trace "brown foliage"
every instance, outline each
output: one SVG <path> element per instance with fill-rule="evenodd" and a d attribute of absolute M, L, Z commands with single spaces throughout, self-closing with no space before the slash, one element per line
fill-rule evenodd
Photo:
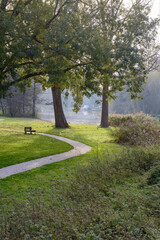
<path fill-rule="evenodd" d="M 118 115 L 114 114 L 110 116 L 110 125 L 116 127 L 115 135 L 117 138 L 117 142 L 122 144 L 131 145 L 159 145 L 160 143 L 160 125 L 158 121 L 154 118 L 150 116 L 143 113 L 137 113 L 139 114 L 134 114 Z"/>

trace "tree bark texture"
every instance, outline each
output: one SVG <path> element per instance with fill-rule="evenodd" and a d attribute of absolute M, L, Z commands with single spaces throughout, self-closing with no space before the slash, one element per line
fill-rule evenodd
<path fill-rule="evenodd" d="M 51 88 L 52 91 L 53 103 L 55 118 L 55 127 L 58 128 L 68 128 L 69 126 L 65 117 L 63 110 L 62 102 L 61 97 L 61 90 L 55 86 Z"/>
<path fill-rule="evenodd" d="M 101 127 L 107 127 L 109 126 L 108 119 L 109 116 L 108 111 L 108 101 L 106 91 L 107 93 L 108 87 L 109 86 L 104 85 L 103 87 L 102 102 L 102 106 L 101 121 Z"/>
<path fill-rule="evenodd" d="M 35 107 L 36 109 L 36 84 L 34 81 L 33 86 L 33 93 L 32 106 L 32 117 L 35 118 L 36 114 Z"/>
<path fill-rule="evenodd" d="M 5 113 L 5 112 L 3 104 L 1 98 L 0 100 L 2 113 L 3 116 Z"/>

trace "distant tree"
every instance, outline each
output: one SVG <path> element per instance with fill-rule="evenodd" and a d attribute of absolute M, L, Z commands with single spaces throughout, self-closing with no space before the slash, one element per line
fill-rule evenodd
<path fill-rule="evenodd" d="M 40 96 L 42 92 L 42 88 L 41 84 L 37 83 L 36 83 L 33 81 L 32 80 L 31 88 L 32 89 L 28 88 L 28 93 L 30 93 L 30 98 L 32 102 L 32 117 L 35 118 L 36 116 L 36 104 L 42 101 L 39 99 L 39 95 Z"/>
<path fill-rule="evenodd" d="M 142 93 L 143 97 L 143 100 L 141 100 L 137 101 L 138 109 L 138 111 L 142 111 L 146 113 L 146 114 L 150 114 L 155 116 L 159 116 L 160 118 L 160 72 L 156 72 L 151 73 L 148 78 L 147 83 L 144 87 L 144 89 Z"/>
<path fill-rule="evenodd" d="M 116 94 L 116 99 L 112 100 L 111 99 L 110 106 L 110 112 L 113 113 L 121 114 L 134 113 L 134 107 L 132 101 L 130 97 L 130 93 L 126 91 L 126 89 L 122 90 L 124 91 L 118 91 Z"/>
<path fill-rule="evenodd" d="M 150 73 L 147 80 L 145 85 L 144 85 L 142 93 L 140 94 L 143 98 L 144 99 L 135 100 L 137 99 L 131 100 L 130 97 L 130 93 L 125 91 L 127 90 L 126 89 L 120 92 L 117 92 L 117 98 L 113 101 L 111 101 L 111 112 L 120 113 L 124 114 L 125 113 L 134 113 L 142 111 L 142 112 L 155 116 L 160 116 L 160 73 L 157 71 L 155 71 Z"/>

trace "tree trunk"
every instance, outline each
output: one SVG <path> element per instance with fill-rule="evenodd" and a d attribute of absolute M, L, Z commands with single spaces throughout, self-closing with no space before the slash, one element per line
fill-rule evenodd
<path fill-rule="evenodd" d="M 101 127 L 107 127 L 109 126 L 108 121 L 109 114 L 108 113 L 108 101 L 106 93 L 107 89 L 108 91 L 108 86 L 104 85 L 103 88 L 102 103 L 102 107 L 101 122 Z"/>
<path fill-rule="evenodd" d="M 0 100 L 2 112 L 2 115 L 6 114 L 5 113 L 4 107 L 1 99 Z"/>
<path fill-rule="evenodd" d="M 35 111 L 36 97 L 36 85 L 34 81 L 33 84 L 33 94 L 32 98 L 33 96 L 32 101 L 32 117 L 35 118 Z"/>
<path fill-rule="evenodd" d="M 55 127 L 58 128 L 68 128 L 69 126 L 66 120 L 63 110 L 61 98 L 61 90 L 54 86 L 54 87 L 50 88 L 52 89 L 53 102 L 55 117 Z"/>
<path fill-rule="evenodd" d="M 22 100 L 22 110 L 24 116 L 25 113 L 25 93 L 23 93 Z"/>

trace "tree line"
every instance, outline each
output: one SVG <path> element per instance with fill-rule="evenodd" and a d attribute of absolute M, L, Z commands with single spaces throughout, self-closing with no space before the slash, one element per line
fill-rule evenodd
<path fill-rule="evenodd" d="M 130 113 L 144 112 L 145 113 L 159 118 L 160 119 L 160 92 L 160 72 L 156 71 L 155 71 L 150 74 L 149 75 L 145 85 L 142 93 L 143 99 L 138 99 L 140 100 L 135 99 L 131 100 L 130 97 L 129 93 L 124 90 L 122 92 L 118 92 L 117 94 L 117 98 L 116 100 L 111 102 L 111 108 L 112 112 L 123 114 Z"/>
<path fill-rule="evenodd" d="M 35 118 L 36 116 L 36 104 L 43 100 L 39 97 L 42 92 L 40 84 L 33 82 L 31 82 L 31 86 L 29 87 L 25 87 L 22 89 L 17 88 L 19 87 L 14 86 L 10 87 L 5 98 L 1 98 L 0 101 L 0 110 L 3 116 L 4 115 L 12 117 L 31 117 Z"/>
<path fill-rule="evenodd" d="M 61 97 L 62 91 L 67 97 L 70 92 L 75 102 L 73 110 L 78 111 L 82 105 L 84 96 L 90 97 L 93 93 L 102 97 L 102 104 L 101 127 L 108 127 L 108 102 L 115 97 L 116 91 L 122 91 L 125 87 L 130 94 L 132 98 L 136 98 L 142 90 L 142 87 L 146 80 L 148 73 L 157 67 L 158 61 L 159 46 L 156 42 L 157 29 L 159 24 L 159 19 L 153 19 L 149 16 L 151 9 L 150 3 L 143 0 L 135 0 L 127 7 L 123 0 L 50 0 L 46 1 L 40 0 L 17 0 L 13 1 L 9 0 L 0 0 L 0 98 L 5 97 L 12 86 L 17 86 L 20 88 L 29 87 L 32 81 L 40 83 L 45 88 L 51 88 L 52 92 L 55 117 L 55 126 L 60 128 L 69 127 L 63 111 Z"/>

